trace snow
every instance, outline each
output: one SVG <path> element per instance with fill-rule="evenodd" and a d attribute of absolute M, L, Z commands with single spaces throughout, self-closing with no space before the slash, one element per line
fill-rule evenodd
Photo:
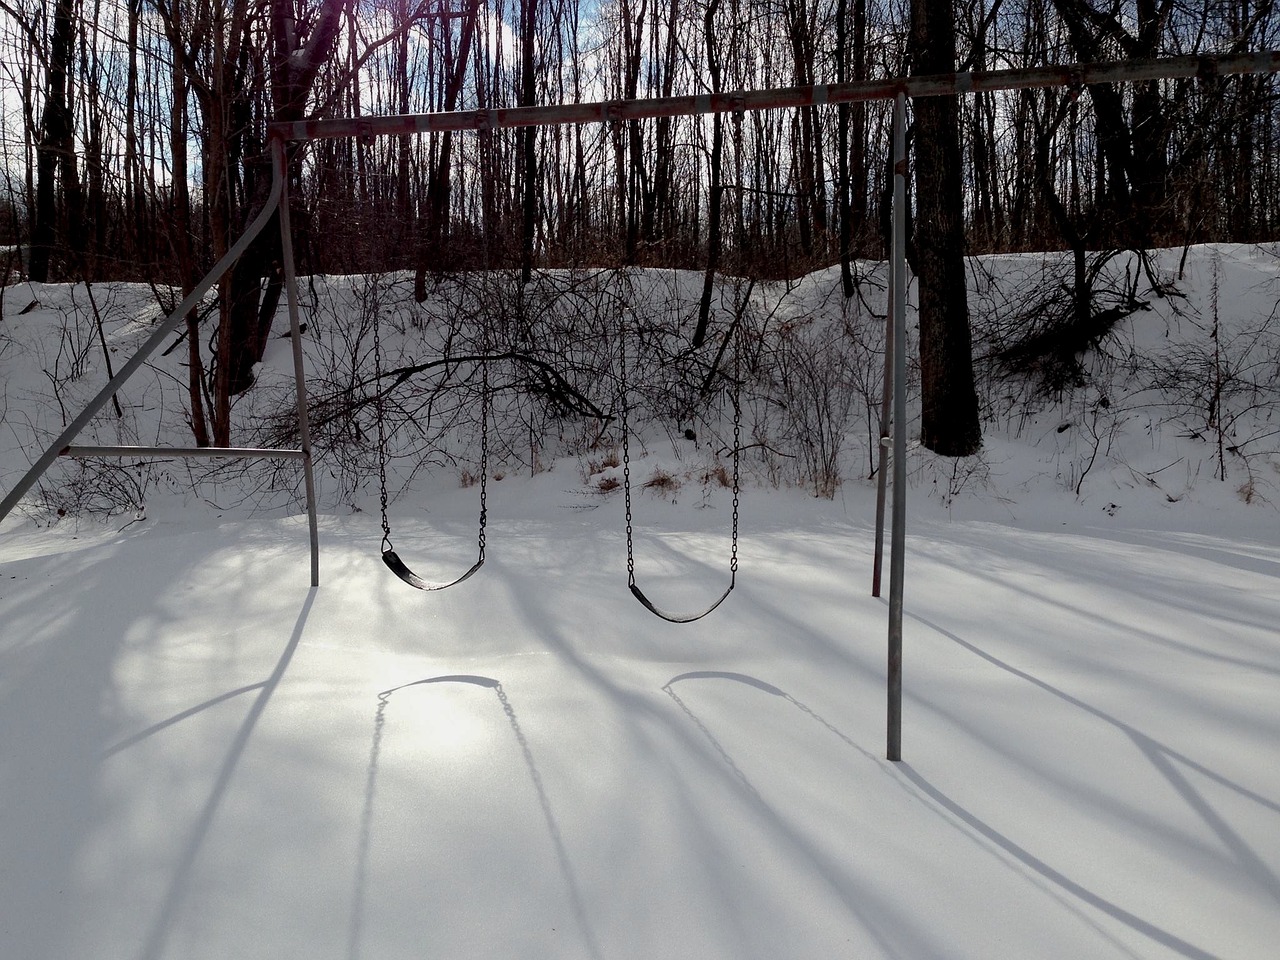
<path fill-rule="evenodd" d="M 148 490 L 145 521 L 8 517 L 0 531 L 0 956 L 27 960 L 267 957 L 682 958 L 1273 958 L 1280 935 L 1280 550 L 1276 509 L 1198 471 L 1173 500 L 1131 476 L 1140 453 L 1125 422 L 1114 433 L 1130 459 L 1097 464 L 1077 497 L 1056 470 L 1064 458 L 1049 410 L 1043 432 L 992 429 L 976 479 L 954 496 L 929 490 L 942 468 L 915 452 L 906 565 L 903 763 L 884 760 L 886 603 L 869 596 L 875 489 L 849 479 L 830 501 L 753 482 L 743 492 L 738 587 L 712 616 L 689 625 L 667 625 L 627 593 L 621 492 L 593 493 L 574 457 L 490 483 L 486 565 L 465 584 L 431 595 L 408 589 L 380 564 L 376 501 L 358 513 L 329 502 L 321 519 L 321 586 L 310 588 L 306 518 L 291 508 L 210 505 L 163 484 Z M 637 578 L 655 603 L 684 612 L 714 599 L 728 582 L 729 490 L 685 490 L 675 497 L 636 492 Z M 438 470 L 394 506 L 395 548 L 425 578 L 446 580 L 474 562 L 477 490 Z M 18 334 L 0 358 L 6 379 L 5 490 L 30 458 L 9 441 L 50 411 L 35 401 L 39 374 Z M 47 306 L 68 288 L 6 289 L 6 324 L 31 297 Z M 1251 255 L 1227 249 L 1224 263 L 1243 271 Z M 1188 440 L 1147 439 L 1187 457 Z"/>

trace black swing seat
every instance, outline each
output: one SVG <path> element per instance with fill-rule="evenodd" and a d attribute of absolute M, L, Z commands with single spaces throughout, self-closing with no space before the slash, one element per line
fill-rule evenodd
<path fill-rule="evenodd" d="M 410 570 L 393 549 L 388 549 L 382 552 L 382 559 L 385 565 L 401 580 L 407 584 L 420 590 L 429 591 L 441 590 L 461 583 L 469 578 L 478 571 L 485 561 L 482 553 L 473 566 L 458 578 L 450 582 L 433 584 L 426 581 Z"/>
<path fill-rule="evenodd" d="M 729 595 L 735 587 L 732 581 L 721 596 L 705 610 L 696 614 L 686 615 L 671 614 L 660 609 L 651 601 L 647 597 L 636 583 L 632 582 L 629 586 L 632 594 L 644 607 L 657 616 L 666 621 L 674 623 L 688 623 L 696 621 L 706 616 L 716 609 Z"/>

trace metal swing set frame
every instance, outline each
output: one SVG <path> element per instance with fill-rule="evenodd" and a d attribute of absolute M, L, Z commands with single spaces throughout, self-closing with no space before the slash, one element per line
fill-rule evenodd
<path fill-rule="evenodd" d="M 273 183 L 267 202 L 236 243 L 45 450 L 0 502 L 0 521 L 10 513 L 58 457 L 126 457 L 281 458 L 301 461 L 309 526 L 312 586 L 319 585 L 319 548 L 316 495 L 299 316 L 299 304 L 288 191 L 288 145 L 322 139 L 415 135 L 421 133 L 606 122 L 792 108 L 880 100 L 895 100 L 893 135 L 893 238 L 890 265 L 890 297 L 886 328 L 886 351 L 882 457 L 889 453 L 893 471 L 888 650 L 888 760 L 901 758 L 901 666 L 906 486 L 905 311 L 907 276 L 905 256 L 906 99 L 1022 89 L 1066 87 L 1280 72 L 1280 50 L 1220 55 L 1194 55 L 1148 60 L 1021 68 L 726 93 L 349 119 L 310 120 L 269 123 L 268 134 L 273 160 Z M 95 416 L 177 328 L 268 225 L 278 210 L 292 347 L 300 446 L 295 449 L 225 447 L 76 446 L 73 442 Z M 883 546 L 886 470 L 880 469 L 873 593 L 878 597 Z"/>

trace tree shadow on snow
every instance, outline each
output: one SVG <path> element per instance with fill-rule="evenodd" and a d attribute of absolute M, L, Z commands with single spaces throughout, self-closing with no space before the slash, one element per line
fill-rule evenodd
<path fill-rule="evenodd" d="M 115 930 L 87 929 L 91 911 L 117 879 L 101 876 L 93 861 L 98 849 L 124 845 L 127 856 L 138 846 L 121 826 L 138 791 L 150 791 L 149 766 L 131 767 L 127 787 L 109 766 L 147 740 L 250 692 L 258 695 L 214 779 L 214 785 L 178 858 L 149 933 L 141 916 L 134 943 L 143 942 L 142 958 L 159 957 L 189 886 L 192 867 L 250 735 L 300 639 L 314 593 L 309 594 L 278 664 L 266 680 L 239 685 L 126 736 L 121 736 L 152 692 L 171 693 L 162 678 L 154 681 L 138 668 L 168 654 L 175 638 L 202 650 L 203 637 L 184 636 L 186 604 L 208 584 L 199 568 L 217 548 L 203 531 L 160 539 L 150 530 L 84 549 L 5 564 L 10 581 L 0 602 L 6 633 L 0 653 L 0 779 L 0 907 L 6 954 L 30 960 L 64 956 L 86 936 L 110 945 L 133 935 L 134 913 L 118 916 Z M 253 600 L 237 594 L 238 581 L 225 579 L 218 582 L 219 601 L 241 609 Z M 209 660 L 214 682 L 238 668 L 234 639 L 224 658 Z M 120 888 L 147 887 L 130 862 Z"/>
<path fill-rule="evenodd" d="M 881 761 L 807 705 L 779 687 L 743 673 L 727 671 L 701 670 L 683 673 L 670 679 L 662 688 L 699 733 L 743 791 L 749 805 L 763 822 L 767 832 L 798 854 L 802 863 L 826 885 L 885 956 L 944 957 L 948 953 L 945 946 L 930 939 L 927 930 L 904 912 L 902 905 L 863 885 L 849 871 L 850 863 L 827 853 L 831 846 L 806 835 L 763 795 L 751 781 L 722 742 L 698 714 L 676 691 L 675 685 L 697 681 L 729 681 L 780 699 L 838 738 L 868 761 L 881 767 Z"/>
<path fill-rule="evenodd" d="M 221 804 L 255 728 L 286 671 L 301 640 L 318 588 L 311 587 L 286 645 L 271 674 L 262 682 L 232 692 L 154 726 L 114 748 L 113 752 L 208 706 L 234 695 L 257 688 L 259 692 L 238 730 L 216 775 L 213 786 L 180 853 L 167 891 L 140 955 L 140 960 L 158 960 L 163 956 L 168 936 L 189 892 L 193 868 Z"/>
<path fill-rule="evenodd" d="M 1115 728 L 1126 736 L 1231 853 L 1240 867 L 1263 889 L 1280 903 L 1280 879 L 1234 830 L 1179 769 L 1180 765 L 1271 811 L 1280 814 L 1280 803 L 1259 795 L 1102 710 L 993 655 L 924 617 L 910 613 L 906 615 L 986 662 Z M 1214 954 L 1187 941 L 1108 900 L 1053 867 L 953 800 L 907 762 L 898 767 L 906 778 L 937 805 L 1009 855 L 1075 899 L 1099 911 L 1166 948 L 1192 960 L 1213 960 Z"/>

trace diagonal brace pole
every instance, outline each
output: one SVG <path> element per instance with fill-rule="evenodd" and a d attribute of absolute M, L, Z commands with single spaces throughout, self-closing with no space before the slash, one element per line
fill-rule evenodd
<path fill-rule="evenodd" d="M 0 502 L 0 520 L 4 519 L 99 411 L 123 385 L 150 357 L 230 268 L 268 224 L 280 201 L 284 181 L 278 175 L 273 181 L 272 190 L 263 209 L 232 248 L 221 258 L 211 271 L 161 324 L 133 356 L 66 427 Z"/>

